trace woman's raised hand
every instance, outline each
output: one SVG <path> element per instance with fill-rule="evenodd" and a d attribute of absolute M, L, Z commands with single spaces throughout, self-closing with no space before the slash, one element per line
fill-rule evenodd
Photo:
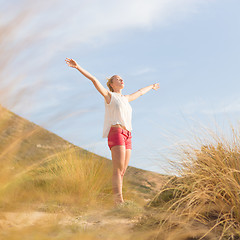
<path fill-rule="evenodd" d="M 69 67 L 77 68 L 78 65 L 76 61 L 72 59 L 66 58 L 65 60 Z"/>
<path fill-rule="evenodd" d="M 153 85 L 152 89 L 157 90 L 159 87 L 160 89 L 159 84 L 160 83 L 157 83 L 153 84 Z"/>

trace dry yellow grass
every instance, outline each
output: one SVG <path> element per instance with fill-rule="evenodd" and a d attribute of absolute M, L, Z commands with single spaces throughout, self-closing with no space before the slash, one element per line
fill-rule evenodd
<path fill-rule="evenodd" d="M 53 148 L 44 159 L 33 154 L 34 159 L 29 162 L 20 160 L 19 156 L 28 155 L 29 148 L 25 146 L 25 140 L 31 139 L 34 141 L 40 137 L 40 131 L 44 130 L 35 126 L 25 131 L 24 123 L 14 124 L 14 132 L 8 124 L 13 124 L 9 119 L 14 117 L 6 109 L 0 108 L 1 117 L 0 121 L 1 131 L 0 140 L 4 135 L 4 146 L 1 146 L 0 163 L 0 229 L 1 227 L 0 239 L 18 239 L 30 236 L 34 239 L 96 239 L 100 236 L 104 236 L 104 239 L 124 239 L 128 238 L 128 229 L 132 224 L 131 219 L 140 214 L 140 208 L 134 204 L 130 205 L 125 209 L 110 209 L 113 205 L 112 186 L 112 167 L 108 162 L 96 157 L 96 155 L 81 149 L 72 145 L 62 145 L 69 147 L 64 147 L 61 151 L 57 148 Z M 123 189 L 128 190 L 128 184 Z M 9 134 L 3 133 L 5 131 L 9 131 Z M 132 196 L 129 192 L 127 196 Z M 120 231 L 122 234 L 117 236 Z"/>
<path fill-rule="evenodd" d="M 223 135 L 217 134 L 210 130 L 203 129 L 203 137 L 199 136 L 195 136 L 196 144 L 189 144 L 179 145 L 177 152 L 179 161 L 171 162 L 177 170 L 178 177 L 172 177 L 168 182 L 148 205 L 155 209 L 155 212 L 162 211 L 168 214 L 156 215 L 148 220 L 155 218 L 155 223 L 159 223 L 159 230 L 158 239 L 174 239 L 174 235 L 179 237 L 178 239 L 187 239 L 186 237 L 180 238 L 180 236 L 188 235 L 197 239 L 238 239 L 240 230 L 240 145 L 239 143 L 240 133 L 239 129 L 231 127 L 232 136 L 227 138 Z"/>
<path fill-rule="evenodd" d="M 60 204 L 70 204 L 74 203 L 84 208 L 94 202 L 99 204 L 109 202 L 111 198 L 111 170 L 108 165 L 104 162 L 91 157 L 91 153 L 83 157 L 76 149 L 70 149 L 57 153 L 38 163 L 30 166 L 26 170 L 23 166 L 22 172 L 19 167 L 18 174 L 13 175 L 13 171 L 5 172 L 6 164 L 4 170 L 4 179 L 1 177 L 0 187 L 2 195 L 0 199 L 8 205 L 15 205 L 20 202 L 30 202 L 41 203 L 54 201 Z"/>

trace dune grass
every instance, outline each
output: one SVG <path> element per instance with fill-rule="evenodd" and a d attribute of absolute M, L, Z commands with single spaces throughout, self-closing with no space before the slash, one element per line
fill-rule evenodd
<path fill-rule="evenodd" d="M 96 239 L 102 232 L 86 229 L 84 224 L 70 222 L 64 225 L 58 222 L 62 219 L 70 215 L 73 219 L 79 216 L 84 216 L 87 212 L 109 210 L 107 218 L 114 215 L 126 218 L 132 218 L 141 213 L 141 207 L 130 201 L 127 208 L 111 210 L 114 204 L 112 190 L 112 166 L 110 162 L 96 157 L 96 155 L 81 149 L 73 145 L 62 149 L 55 148 L 47 153 L 45 157 L 33 155 L 34 159 L 26 161 L 18 156 L 26 156 L 36 148 L 35 144 L 27 144 L 26 140 L 33 140 L 38 138 L 42 130 L 38 127 L 34 127 L 23 131 L 23 124 L 14 124 L 9 120 L 14 117 L 5 108 L 0 108 L 2 116 L 0 120 L 0 137 L 4 135 L 4 146 L 1 146 L 0 161 L 0 226 L 3 231 L 0 234 L 0 239 L 19 239 L 26 236 L 32 236 L 33 239 Z M 50 220 L 47 219 L 31 226 L 20 227 L 22 223 L 11 228 L 4 225 L 5 214 L 12 213 L 17 214 L 16 217 L 22 219 L 21 214 L 29 213 L 31 220 L 31 215 L 36 213 L 41 212 L 57 216 Z M 131 198 L 131 191 L 128 191 L 129 186 L 126 182 L 122 190 L 127 196 Z M 118 237 L 112 232 L 108 239 L 126 239 L 127 235 Z"/>
<path fill-rule="evenodd" d="M 231 127 L 231 137 L 227 138 L 210 130 L 207 131 L 203 129 L 204 137 L 197 136 L 195 144 L 189 144 L 179 145 L 177 151 L 178 161 L 171 162 L 177 170 L 177 176 L 171 177 L 161 190 L 147 205 L 151 213 L 139 222 L 146 227 L 150 227 L 157 226 L 158 232 L 155 239 L 238 239 L 240 236 L 240 156 L 240 131 Z"/>
<path fill-rule="evenodd" d="M 27 167 L 23 165 L 21 169 L 19 162 L 15 166 L 13 161 L 9 158 L 3 162 L 1 158 L 0 160 L 3 167 L 0 170 L 0 206 L 4 206 L 4 208 L 16 206 L 19 208 L 18 203 L 43 203 L 47 209 L 51 203 L 57 205 L 71 205 L 73 204 L 86 209 L 89 205 L 110 203 L 112 199 L 112 191 L 111 180 L 112 176 L 111 171 L 111 167 L 106 162 L 95 159 L 92 154 L 83 154 L 75 147 L 53 154 L 47 158 Z M 17 171 L 13 170 L 17 167 Z"/>
<path fill-rule="evenodd" d="M 232 128 L 232 137 L 227 139 L 223 136 L 218 136 L 210 131 L 204 135 L 204 141 L 198 137 L 197 144 L 179 145 L 177 153 L 179 157 L 177 162 L 172 163 L 177 171 L 177 175 L 170 178 L 158 194 L 146 205 L 144 210 L 135 203 L 130 201 L 127 207 L 109 211 L 109 216 L 118 216 L 133 219 L 137 215 L 139 220 L 134 228 L 134 232 L 124 236 L 130 238 L 134 236 L 140 239 L 165 239 L 169 240 L 176 239 L 182 240 L 193 239 L 237 239 L 240 235 L 240 149 L 239 141 L 240 132 Z M 39 211 L 51 213 L 65 213 L 75 216 L 92 209 L 98 210 L 111 207 L 113 202 L 112 189 L 112 166 L 106 162 L 95 158 L 94 154 L 82 151 L 72 145 L 61 150 L 57 149 L 50 151 L 46 157 L 38 159 L 30 163 L 18 161 L 18 154 L 22 151 L 29 151 L 23 144 L 24 140 L 35 134 L 37 138 L 40 131 L 33 128 L 29 131 L 22 131 L 22 123 L 15 126 L 16 131 L 12 132 L 4 141 L 4 146 L 0 156 L 0 210 L 5 211 Z M 86 239 L 95 239 L 100 232 L 87 231 L 81 227 L 70 224 L 62 228 L 61 233 L 53 235 L 60 226 L 56 220 L 47 227 L 43 225 L 29 227 L 24 230 L 15 229 L 4 233 L 11 239 L 19 239 L 15 236 L 22 231 L 22 235 L 33 234 L 36 238 L 49 239 L 47 234 L 53 234 L 52 239 L 60 239 L 67 236 L 75 239 L 86 234 Z M 6 117 L 2 117 L 0 123 L 0 130 L 2 134 L 8 128 L 7 123 L 10 117 L 6 115 Z M 123 192 L 130 186 L 125 184 Z M 121 235 L 118 239 L 125 239 Z M 43 227 L 44 231 L 39 231 Z"/>
<path fill-rule="evenodd" d="M 36 127 L 26 129 L 22 121 L 12 121 L 14 115 L 4 108 L 0 108 L 1 117 L 0 122 L 1 147 L 0 158 L 0 205 L 1 209 L 18 209 L 25 205 L 41 203 L 46 209 L 50 210 L 53 206 L 66 205 L 70 206 L 73 204 L 86 209 L 87 206 L 101 204 L 110 204 L 112 196 L 112 188 L 111 184 L 112 172 L 111 166 L 105 161 L 99 159 L 95 159 L 95 155 L 86 151 L 82 151 L 73 145 L 69 145 L 69 147 L 61 150 L 53 148 L 53 150 L 47 152 L 47 154 L 37 157 L 32 153 L 36 147 L 25 142 L 30 139 L 34 140 L 38 138 L 42 128 Z M 28 161 L 24 161 L 24 156 L 28 157 Z"/>
<path fill-rule="evenodd" d="M 239 131 L 232 129 L 232 139 L 227 139 L 223 136 L 218 136 L 211 133 L 205 134 L 204 141 L 199 138 L 197 144 L 179 145 L 178 151 L 179 161 L 173 163 L 178 172 L 177 176 L 169 177 L 168 181 L 157 195 L 146 205 L 144 210 L 135 203 L 130 201 L 127 207 L 109 211 L 109 216 L 118 216 L 133 219 L 138 216 L 138 221 L 130 235 L 119 236 L 120 239 L 135 237 L 141 240 L 150 239 L 165 239 L 169 240 L 176 239 L 182 240 L 193 239 L 238 239 L 240 234 L 240 158 Z M 21 131 L 22 125 L 15 126 L 19 131 L 9 135 L 9 139 L 5 139 L 4 151 L 0 154 L 0 210 L 5 211 L 19 211 L 34 210 L 51 213 L 65 213 L 75 216 L 92 209 L 108 208 L 113 204 L 112 189 L 112 167 L 107 162 L 96 159 L 94 154 L 81 151 L 77 147 L 71 146 L 60 151 L 55 149 L 44 158 L 36 159 L 33 163 L 19 162 L 17 156 L 23 149 L 28 152 L 28 148 L 21 148 L 25 139 L 33 135 L 37 137 L 39 132 L 34 128 L 30 131 Z M 60 239 L 66 237 L 73 239 L 85 236 L 85 239 L 96 239 L 101 232 L 88 231 L 78 225 L 70 224 L 62 227 L 60 233 L 56 233 L 60 227 L 57 220 L 46 226 L 42 225 L 29 227 L 24 230 L 15 229 L 4 233 L 9 239 L 17 239 L 18 233 L 25 235 L 32 234 L 37 239 Z M 2 117 L 0 128 L 1 133 L 7 128 L 7 118 Z M 123 191 L 127 189 L 129 185 L 125 185 Z M 113 236 L 108 239 L 118 239 Z M 40 231 L 41 227 L 45 230 Z"/>

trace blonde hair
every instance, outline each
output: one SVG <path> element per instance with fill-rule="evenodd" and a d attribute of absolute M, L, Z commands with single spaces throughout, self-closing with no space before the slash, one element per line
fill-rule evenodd
<path fill-rule="evenodd" d="M 110 84 L 111 82 L 112 84 L 112 81 L 115 75 L 111 76 L 113 77 L 107 78 L 108 82 L 107 80 L 107 85 L 110 91 L 113 92 L 114 92 L 114 90 Z"/>

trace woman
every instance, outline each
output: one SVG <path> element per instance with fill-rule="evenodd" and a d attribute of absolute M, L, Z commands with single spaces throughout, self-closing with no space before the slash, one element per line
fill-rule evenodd
<path fill-rule="evenodd" d="M 132 109 L 129 102 L 135 100 L 140 96 L 146 93 L 152 89 L 156 90 L 159 88 L 159 84 L 157 83 L 151 85 L 143 88 L 134 93 L 127 95 L 122 95 L 122 90 L 124 87 L 124 82 L 120 76 L 115 75 L 108 79 L 107 85 L 109 89 L 104 88 L 100 82 L 93 76 L 77 64 L 75 60 L 67 58 L 65 60 L 68 66 L 75 68 L 79 71 L 86 77 L 91 80 L 95 87 L 99 92 L 105 99 L 105 116 L 103 132 L 103 138 L 108 138 L 108 145 L 110 149 L 112 158 L 113 166 L 113 175 L 112 179 L 114 199 L 115 205 L 124 203 L 122 192 L 123 177 L 126 171 L 130 158 L 132 147 L 131 139 L 132 137 L 131 133 L 132 127 L 131 123 L 132 115 Z"/>

